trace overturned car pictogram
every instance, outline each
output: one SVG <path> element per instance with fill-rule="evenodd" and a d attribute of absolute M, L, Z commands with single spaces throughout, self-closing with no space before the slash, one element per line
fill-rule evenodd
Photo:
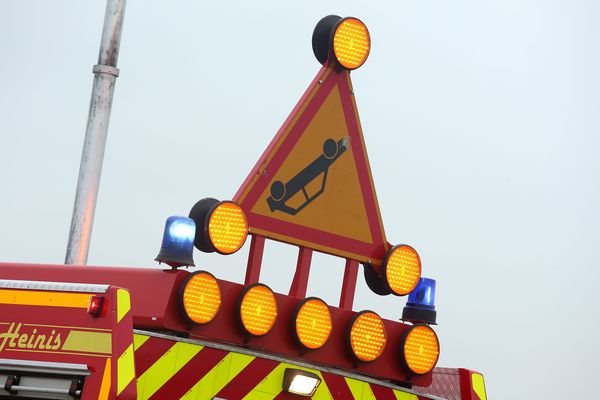
<path fill-rule="evenodd" d="M 332 164 L 346 151 L 349 146 L 349 138 L 345 137 L 337 141 L 330 138 L 324 141 L 323 146 L 323 153 L 285 184 L 279 180 L 274 181 L 271 186 L 271 196 L 267 198 L 267 202 L 272 212 L 278 210 L 291 215 L 295 215 L 307 206 L 318 197 L 324 193 L 329 169 Z M 313 194 L 309 194 L 307 190 L 308 185 L 322 175 L 321 187 Z M 302 192 L 304 199 L 302 203 L 296 207 L 291 206 L 286 203 L 300 192 Z"/>

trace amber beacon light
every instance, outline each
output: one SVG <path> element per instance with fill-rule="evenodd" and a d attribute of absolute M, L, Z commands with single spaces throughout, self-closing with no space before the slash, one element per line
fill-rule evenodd
<path fill-rule="evenodd" d="M 379 315 L 371 311 L 362 311 L 353 318 L 349 327 L 347 337 L 350 348 L 355 357 L 359 360 L 365 362 L 375 361 L 382 353 L 385 347 L 387 340 L 386 330 L 382 320 Z"/>
<path fill-rule="evenodd" d="M 421 375 L 430 372 L 435 366 L 439 357 L 439 341 L 437 336 L 431 327 L 421 324 L 416 324 L 406 331 L 402 340 L 403 361 L 408 369 L 415 374 Z"/>
<path fill-rule="evenodd" d="M 421 277 L 421 261 L 419 256 L 415 249 L 407 245 L 399 245 L 393 247 L 389 252 L 384 262 L 383 269 L 384 269 L 385 281 L 391 292 L 399 296 L 407 295 L 415 289 Z"/>
<path fill-rule="evenodd" d="M 245 242 L 248 235 L 248 223 L 244 212 L 238 204 L 230 201 L 221 201 L 211 198 L 206 198 L 197 202 L 190 211 L 189 217 L 195 221 L 197 227 L 194 245 L 200 250 L 204 252 L 217 252 L 221 254 L 232 254 L 239 250 Z"/>
<path fill-rule="evenodd" d="M 346 18 L 341 20 L 335 29 L 333 37 L 333 52 L 338 62 L 344 67 L 351 70 L 361 67 L 368 57 L 371 45 L 369 32 L 365 24 L 361 21 L 355 18 Z"/>
<path fill-rule="evenodd" d="M 332 330 L 332 325 L 331 314 L 327 305 L 322 299 L 312 297 L 302 301 L 299 306 L 294 321 L 294 330 L 296 337 L 301 345 L 307 349 L 317 349 L 323 346 L 329 338 Z"/>
<path fill-rule="evenodd" d="M 239 318 L 243 329 L 249 334 L 253 336 L 261 336 L 267 334 L 272 328 L 275 323 L 277 316 L 277 305 L 274 293 L 269 287 L 263 284 L 258 283 L 249 286 L 243 290 L 240 300 L 239 309 Z"/>
<path fill-rule="evenodd" d="M 323 65 L 328 59 L 336 62 L 341 67 L 348 70 L 353 70 L 358 68 L 363 65 L 369 56 L 371 45 L 371 41 L 369 32 L 366 26 L 361 20 L 352 17 L 342 18 L 336 15 L 329 15 L 319 21 L 314 30 L 312 40 L 313 51 L 318 61 Z"/>
<path fill-rule="evenodd" d="M 180 300 L 180 304 L 185 315 L 191 322 L 199 324 L 205 324 L 213 320 L 220 308 L 221 302 L 221 294 L 219 285 L 215 277 L 210 273 L 203 271 L 199 271 L 188 276 L 182 286 Z"/>

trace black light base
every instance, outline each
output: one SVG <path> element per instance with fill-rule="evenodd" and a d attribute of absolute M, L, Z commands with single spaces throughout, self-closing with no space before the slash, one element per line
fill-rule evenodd
<path fill-rule="evenodd" d="M 388 295 L 392 293 L 392 292 L 387 285 L 385 285 L 384 281 L 373 267 L 369 264 L 363 264 L 364 268 L 364 277 L 368 287 L 375 293 L 382 296 Z"/>
<path fill-rule="evenodd" d="M 428 308 L 411 306 L 407 306 L 404 307 L 402 315 L 402 320 L 413 322 L 420 322 L 436 325 L 436 310 Z"/>

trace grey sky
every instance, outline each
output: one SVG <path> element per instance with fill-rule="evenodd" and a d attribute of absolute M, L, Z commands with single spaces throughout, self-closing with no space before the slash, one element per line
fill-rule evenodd
<path fill-rule="evenodd" d="M 559 399 L 598 396 L 596 381 L 600 373 L 599 305 L 596 289 L 600 276 L 600 112 L 600 2 L 565 0 L 326 2 L 169 2 L 128 0 L 116 91 L 88 264 L 155 267 L 164 221 L 171 214 L 186 214 L 195 201 L 205 196 L 230 199 L 318 70 L 309 42 L 315 22 L 330 13 L 361 18 L 370 29 L 373 45 L 369 60 L 352 77 L 388 241 L 413 245 L 423 257 L 424 275 L 438 279 L 437 307 L 442 354 L 438 365 L 472 368 L 483 372 L 491 399 Z M 96 63 L 105 1 L 2 1 L 0 5 L 0 255 L 1 261 L 61 263 L 64 258 L 92 82 L 92 65 Z M 269 242 L 261 279 L 279 292 L 286 292 L 292 279 L 296 248 Z M 316 254 L 308 292 L 336 305 L 340 291 L 329 282 L 342 282 L 343 260 Z M 238 254 L 228 257 L 195 253 L 196 264 L 224 279 L 242 282 L 248 245 Z M 405 301 L 401 297 L 379 297 L 369 291 L 360 276 L 355 309 L 372 309 L 389 319 L 398 319 Z"/>

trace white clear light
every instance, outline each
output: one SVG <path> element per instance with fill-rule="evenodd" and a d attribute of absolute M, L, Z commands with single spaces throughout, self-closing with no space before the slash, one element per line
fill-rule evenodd
<path fill-rule="evenodd" d="M 296 375 L 292 380 L 290 387 L 288 391 L 291 393 L 302 395 L 310 395 L 314 391 L 316 387 L 320 380 L 314 378 L 301 375 Z"/>
<path fill-rule="evenodd" d="M 175 221 L 170 228 L 170 232 L 171 236 L 180 239 L 193 239 L 195 236 L 195 227 L 186 221 Z"/>

